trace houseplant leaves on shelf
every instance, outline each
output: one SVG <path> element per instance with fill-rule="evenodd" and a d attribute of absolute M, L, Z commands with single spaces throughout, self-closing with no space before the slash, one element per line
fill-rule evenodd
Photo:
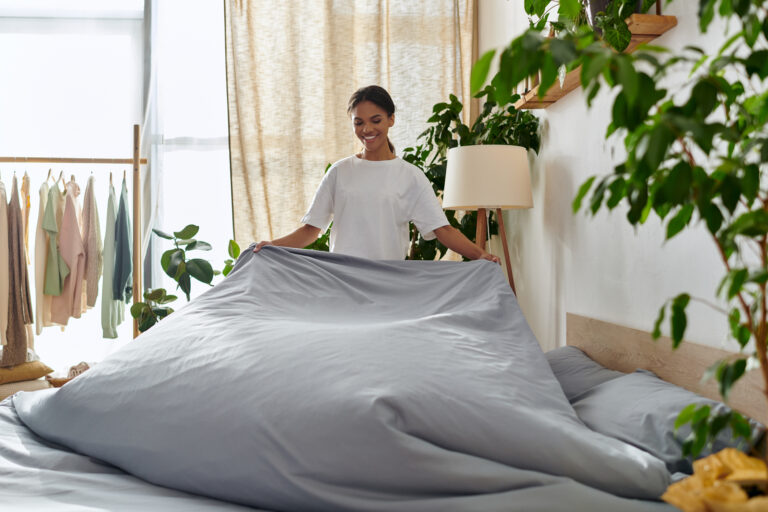
<path fill-rule="evenodd" d="M 559 0 L 555 2 L 548 0 L 525 0 L 524 6 L 532 27 L 540 31 L 544 30 L 548 25 L 556 33 L 577 29 L 591 24 L 596 33 L 602 36 L 603 40 L 611 47 L 618 51 L 624 51 L 630 43 L 631 34 L 626 21 L 632 13 L 646 13 L 656 0 Z M 551 20 L 556 11 L 558 20 Z"/>
<path fill-rule="evenodd" d="M 714 292 L 727 306 L 722 319 L 742 351 L 733 358 L 714 362 L 709 374 L 718 381 L 724 401 L 735 383 L 744 375 L 750 359 L 759 362 L 764 387 L 768 390 L 768 303 L 765 295 L 768 281 L 768 124 L 768 19 L 763 0 L 700 0 L 699 29 L 705 34 L 716 14 L 727 19 L 736 30 L 715 54 L 689 45 L 674 54 L 660 47 L 641 47 L 631 55 L 614 52 L 601 43 L 600 37 L 588 26 L 560 32 L 555 38 L 545 38 L 536 25 L 514 40 L 501 54 L 499 73 L 491 80 L 497 97 L 509 95 L 515 86 L 534 73 L 541 72 L 544 92 L 554 81 L 554 69 L 561 65 L 573 69 L 581 65 L 580 77 L 589 106 L 602 86 L 613 90 L 613 106 L 605 137 L 623 141 L 628 157 L 608 175 L 591 177 L 580 188 L 573 202 L 574 212 L 586 207 L 592 214 L 624 204 L 628 210 L 626 217 L 631 226 L 641 225 L 653 214 L 666 224 L 667 240 L 686 230 L 704 225 L 725 268 L 720 287 Z M 682 411 L 677 424 L 690 424 L 693 431 L 683 447 L 694 456 L 724 428 L 730 427 L 735 434 L 748 434 L 743 418 L 735 413 L 725 419 L 711 416 L 708 411 L 689 408 Z M 675 347 L 683 341 L 687 323 L 686 309 L 693 297 L 684 292 L 663 304 L 653 329 L 656 337 L 667 319 Z M 664 88 L 665 78 L 683 67 L 690 71 L 688 82 L 672 91 Z"/>

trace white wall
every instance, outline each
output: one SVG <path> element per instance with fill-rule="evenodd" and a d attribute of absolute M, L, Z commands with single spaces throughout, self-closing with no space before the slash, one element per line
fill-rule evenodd
<path fill-rule="evenodd" d="M 571 312 L 650 331 L 660 306 L 669 298 L 685 291 L 714 303 L 715 290 L 724 270 L 708 232 L 700 225 L 665 243 L 663 226 L 654 217 L 635 231 L 625 219 L 626 209 L 619 207 L 610 214 L 602 210 L 594 218 L 583 213 L 572 215 L 571 202 L 581 184 L 591 175 L 610 173 L 623 154 L 623 142 L 618 139 L 605 140 L 604 135 L 610 116 L 612 97 L 604 91 L 596 98 L 591 109 L 587 109 L 582 92 L 579 88 L 545 110 L 536 111 L 542 123 L 542 149 L 532 168 L 534 209 L 506 213 L 513 269 L 520 305 L 545 351 L 565 344 L 565 314 Z M 479 2 L 479 49 L 481 54 L 490 48 L 504 46 L 527 25 L 521 1 L 483 0 Z M 714 24 L 706 38 L 698 36 L 696 3 L 679 0 L 664 8 L 665 13 L 677 16 L 678 26 L 654 42 L 675 50 L 691 43 L 713 51 L 725 39 L 723 24 Z M 735 342 L 727 341 L 727 323 L 722 315 L 699 303 L 694 302 L 688 307 L 689 323 L 686 339 L 703 344 L 735 349 Z M 685 79 L 683 74 L 670 86 L 679 87 Z"/>

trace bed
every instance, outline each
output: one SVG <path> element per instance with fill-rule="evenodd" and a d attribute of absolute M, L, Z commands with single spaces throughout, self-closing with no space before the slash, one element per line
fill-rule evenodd
<path fill-rule="evenodd" d="M 634 444 L 584 426 L 560 381 L 553 369 L 559 365 L 540 350 L 499 267 L 491 262 L 379 262 L 319 252 L 268 247 L 257 254 L 245 250 L 228 278 L 92 369 L 58 389 L 19 393 L 0 403 L 0 506 L 4 510 L 273 510 L 556 511 L 560 510 L 625 511 L 674 511 L 657 499 L 674 477 L 668 462 Z"/>

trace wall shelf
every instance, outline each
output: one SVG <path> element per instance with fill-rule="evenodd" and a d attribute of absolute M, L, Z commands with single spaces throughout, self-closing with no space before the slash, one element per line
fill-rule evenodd
<path fill-rule="evenodd" d="M 633 14 L 628 20 L 628 26 L 632 35 L 631 41 L 625 52 L 630 53 L 636 49 L 638 45 L 652 41 L 678 24 L 675 16 L 645 14 Z M 514 104 L 516 109 L 541 109 L 546 108 L 570 92 L 580 86 L 580 67 L 567 73 L 562 86 L 557 80 L 542 98 L 538 98 L 538 86 L 523 94 L 521 99 Z"/>

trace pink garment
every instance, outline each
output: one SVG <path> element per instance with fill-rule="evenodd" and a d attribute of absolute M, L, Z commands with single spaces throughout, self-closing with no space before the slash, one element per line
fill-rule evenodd
<path fill-rule="evenodd" d="M 66 325 L 70 317 L 80 318 L 82 312 L 83 290 L 83 281 L 85 270 L 85 249 L 78 220 L 78 210 L 77 197 L 80 191 L 79 187 L 73 180 L 66 184 L 65 206 L 59 233 L 59 251 L 70 271 L 64 281 L 61 295 L 52 297 L 51 312 L 51 318 L 53 322 L 62 325 Z"/>

